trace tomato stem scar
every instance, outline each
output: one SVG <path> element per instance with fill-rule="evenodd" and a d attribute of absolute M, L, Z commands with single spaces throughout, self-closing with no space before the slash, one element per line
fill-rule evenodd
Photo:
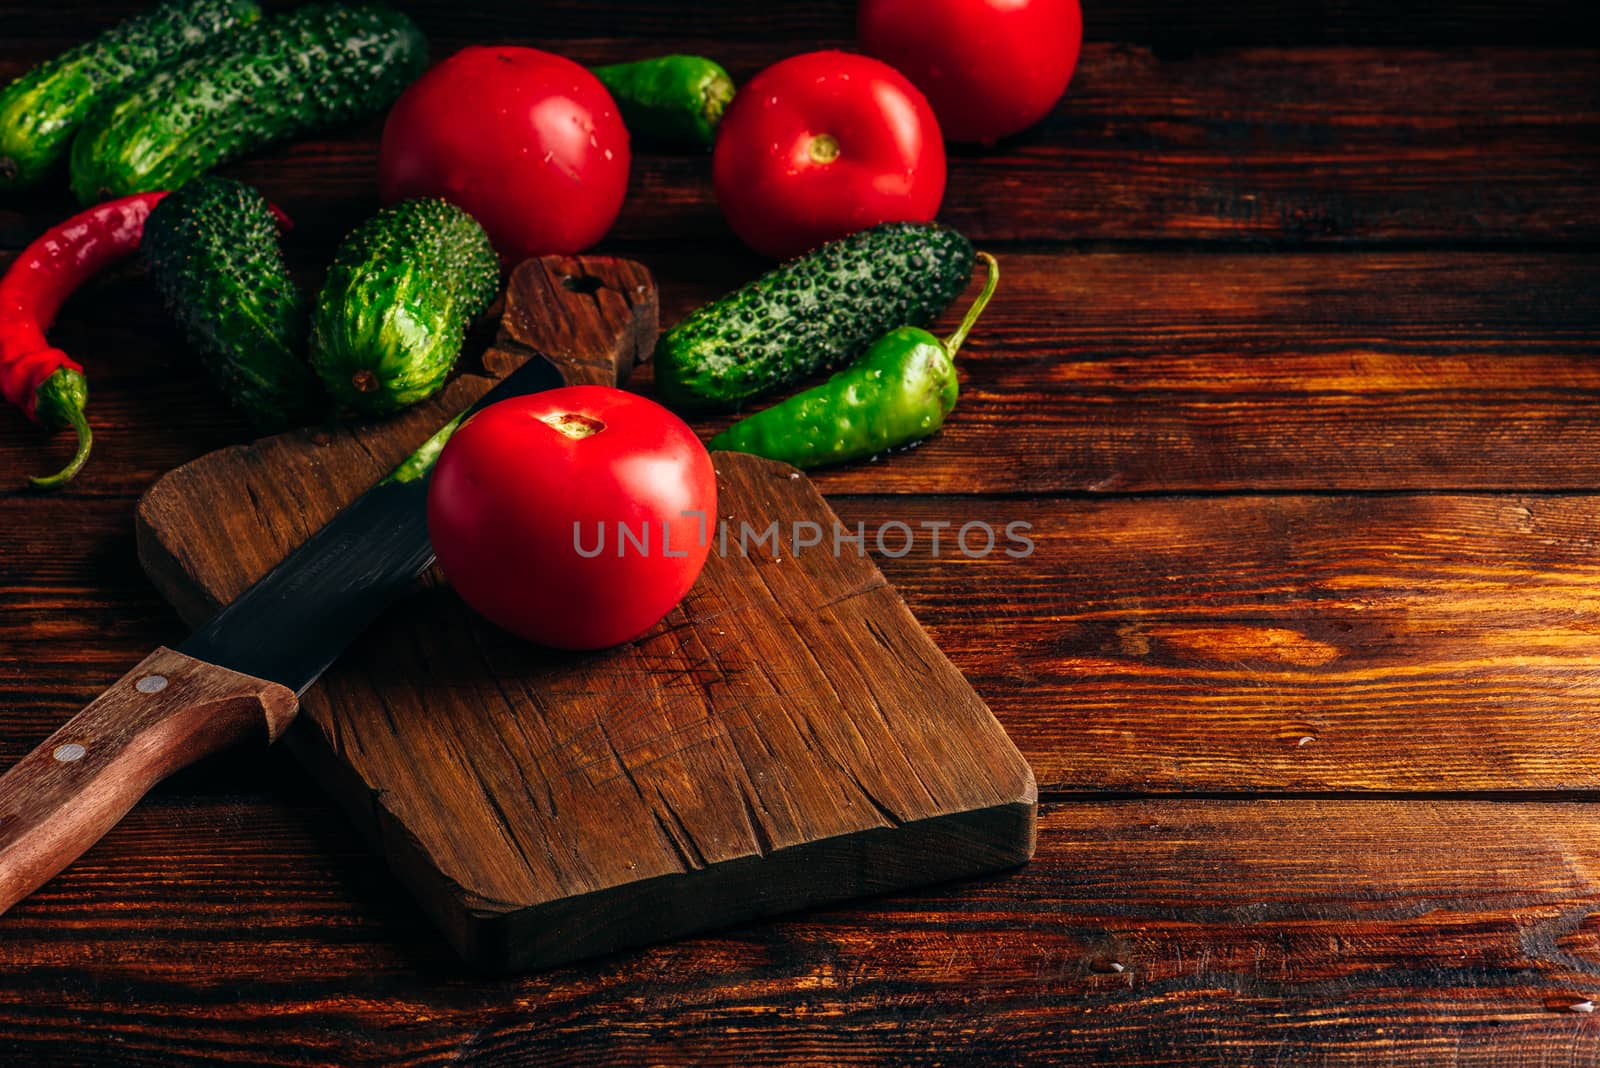
<path fill-rule="evenodd" d="M 562 412 L 538 416 L 540 420 L 568 437 L 577 440 L 596 434 L 606 428 L 602 421 L 576 413 Z"/>
<path fill-rule="evenodd" d="M 808 151 L 812 160 L 819 163 L 831 163 L 840 156 L 840 146 L 838 141 L 833 135 L 824 133 L 814 136 L 809 143 Z"/>

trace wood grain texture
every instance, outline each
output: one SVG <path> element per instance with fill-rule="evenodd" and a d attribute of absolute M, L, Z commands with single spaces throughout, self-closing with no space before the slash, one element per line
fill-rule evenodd
<path fill-rule="evenodd" d="M 464 978 L 404 902 L 384 903 L 383 876 L 334 812 L 312 805 L 242 798 L 213 804 L 169 803 L 139 809 L 80 864 L 0 922 L 0 1052 L 25 1065 L 158 1064 L 175 1068 L 222 1063 L 291 1066 L 733 1065 L 1134 1064 L 1262 1068 L 1300 1064 L 1421 1068 L 1592 1063 L 1600 1054 L 1593 1014 L 1572 1010 L 1600 994 L 1599 825 L 1592 805 L 1466 801 L 1085 801 L 1044 807 L 1036 860 L 1015 873 L 907 893 L 511 980 Z"/>
<path fill-rule="evenodd" d="M 952 155 L 942 218 L 981 241 L 1162 242 L 1204 240 L 1278 245 L 1357 246 L 1435 241 L 1482 246 L 1593 243 L 1600 235 L 1600 185 L 1592 179 L 1600 159 L 1600 52 L 1588 50 L 1253 49 L 1164 61 L 1141 47 L 1090 45 L 1065 101 L 1042 124 L 991 151 L 964 150 Z M 339 236 L 378 207 L 372 179 L 381 124 L 374 119 L 351 131 L 265 152 L 222 171 L 258 186 L 297 220 L 304 241 L 327 257 Z M 602 251 L 718 244 L 737 249 L 715 204 L 706 155 L 639 152 L 634 163 L 628 200 Z M 15 249 L 74 210 L 64 190 L 52 189 L 0 204 L 0 248 Z M 739 44 L 699 38 L 655 42 L 652 47 L 712 52 L 742 79 L 796 49 L 790 39 L 775 37 L 761 44 Z M 564 51 L 583 63 L 616 58 L 610 41 L 564 42 Z M 445 36 L 434 43 L 441 53 L 473 40 Z M 0 64 L 0 79 L 22 69 L 23 60 Z"/>
<path fill-rule="evenodd" d="M 390 609 L 302 699 L 308 725 L 289 742 L 340 799 L 464 957 L 485 970 L 538 967 L 826 901 L 1019 864 L 1033 852 L 1036 797 L 1032 773 L 976 694 L 931 642 L 873 564 L 862 555 L 789 551 L 799 524 L 831 533 L 838 522 L 816 490 L 793 468 L 752 457 L 718 453 L 718 518 L 711 557 L 690 596 L 642 638 L 612 651 L 578 657 L 537 649 L 480 621 L 433 575 L 427 590 Z M 139 556 L 158 587 L 195 624 L 241 592 L 428 434 L 427 417 L 438 423 L 493 376 L 457 378 L 453 393 L 395 420 L 316 440 L 301 431 L 205 456 L 165 476 L 143 498 L 138 515 Z M 655 339 L 654 290 L 643 268 L 622 260 L 549 258 L 521 265 L 510 281 L 500 335 L 485 363 L 506 367 L 531 357 L 549 359 L 574 383 L 613 383 Z"/>
<path fill-rule="evenodd" d="M 960 355 L 962 391 L 958 407 L 937 436 L 882 463 L 853 465 L 813 476 L 826 492 L 1017 493 L 1133 493 L 1235 490 L 1450 489 L 1585 489 L 1600 486 L 1599 393 L 1600 257 L 1574 256 L 1394 254 L 1268 256 L 1196 253 L 1059 255 L 1001 254 L 1002 286 Z M 948 330 L 977 291 L 977 282 L 941 321 Z M 669 294 L 664 310 L 668 323 L 687 310 L 679 294 Z M 663 259 L 656 273 L 681 278 L 686 268 Z M 698 423 L 710 434 L 726 421 Z M 1002 448 L 1008 462 L 988 462 Z"/>
<path fill-rule="evenodd" d="M 1275 46 L 1320 44 L 1568 46 L 1587 37 L 1583 6 L 1561 0 L 1533 0 L 1513 6 L 1491 0 L 1322 0 L 1306 7 L 1267 0 L 1243 0 L 1226 6 L 1196 5 L 1177 0 L 1125 0 L 1116 4 L 1089 4 L 1084 11 L 1085 36 L 1092 41 L 1145 43 L 1180 52 L 1250 44 Z M 531 35 L 557 51 L 572 39 L 607 38 L 618 48 L 649 54 L 650 46 L 695 32 L 713 33 L 719 42 L 814 40 L 845 43 L 854 34 L 856 0 L 812 0 L 806 3 L 751 4 L 746 0 L 693 0 L 668 6 L 651 0 L 609 0 L 604 4 L 567 0 L 542 4 L 536 22 L 528 20 L 526 6 L 513 0 L 490 0 L 462 7 L 439 0 L 412 0 L 399 6 L 418 21 L 433 39 L 498 39 L 511 34 Z M 59 4 L 30 10 L 31 17 L 7 27 L 18 47 L 65 48 L 113 24 L 124 13 L 121 6 Z M 265 0 L 268 11 L 293 7 L 296 0 Z"/>
<path fill-rule="evenodd" d="M 1165 251 L 1129 253 L 1002 252 L 1003 285 L 961 355 L 961 403 L 937 437 L 886 462 L 819 471 L 811 477 L 827 493 L 1116 493 L 1240 490 L 1576 490 L 1600 488 L 1600 361 L 1599 257 L 1586 253 L 1250 253 Z M 68 495 L 137 495 L 158 472 L 250 435 L 248 427 L 219 400 L 159 308 L 147 304 L 143 279 L 130 272 L 93 288 L 64 312 L 57 342 L 84 360 L 94 388 L 90 414 L 102 443 Z M 738 258 L 662 252 L 642 256 L 662 285 L 661 320 L 667 324 L 747 278 L 753 267 Z M 17 417 L 0 436 L 0 472 L 41 470 L 68 450 L 67 435 L 50 440 Z M 706 418 L 694 426 L 708 436 L 724 423 Z M 652 391 L 646 364 L 634 388 Z M 954 309 L 940 320 L 946 331 L 958 320 Z"/>
<path fill-rule="evenodd" d="M 217 758 L 180 774 L 68 872 L 0 920 L 0 1063 L 27 1065 L 1023 1064 L 1541 1066 L 1595 1063 L 1596 964 L 1591 804 L 1594 799 L 1587 559 L 1595 507 L 1595 40 L 1580 2 L 1127 0 L 1089 6 L 1085 70 L 1050 123 L 991 154 L 957 153 L 946 210 L 1007 261 L 1006 286 L 963 360 L 965 398 L 944 435 L 918 450 L 816 479 L 846 520 L 935 519 L 1019 506 L 1049 520 L 1048 550 L 1015 567 L 911 557 L 878 563 L 1015 736 L 1061 803 L 1042 809 L 1039 856 L 1018 873 L 783 920 L 501 983 L 462 979 L 443 943 L 286 753 Z M 18 417 L 0 429 L 0 760 L 16 759 L 149 649 L 184 633 L 134 564 L 133 499 L 165 470 L 250 436 L 217 402 L 136 270 L 105 279 L 67 308 L 58 333 L 90 369 L 98 455 L 68 494 L 46 501 L 10 490 L 55 453 Z M 512 38 L 595 60 L 702 50 L 747 75 L 789 51 L 850 42 L 853 3 L 558 1 L 451 6 L 410 2 L 440 54 L 469 41 Z M 760 269 L 719 222 L 703 156 L 638 153 L 629 205 L 608 249 L 644 259 L 662 283 L 665 322 Z M 230 167 L 290 205 L 300 222 L 287 251 L 309 288 L 341 235 L 374 207 L 375 122 Z M 0 8 L 0 78 L 122 16 L 126 6 Z M 1105 801 L 1106 793 L 1387 791 L 1395 801 Z M 73 208 L 58 191 L 0 202 L 0 249 L 13 249 Z M 1441 801 L 1437 792 L 1544 799 Z M 1215 495 L 1269 489 L 1208 512 Z"/>
<path fill-rule="evenodd" d="M 918 534 L 914 550 L 904 558 L 873 556 L 936 642 L 973 683 L 1031 763 L 1044 793 L 1316 791 L 1600 794 L 1600 766 L 1589 726 L 1600 682 L 1593 659 L 1600 621 L 1594 546 L 1600 495 L 1386 494 L 1036 500 L 897 495 L 835 496 L 830 504 L 849 527 L 903 523 Z M 69 523 L 83 502 L 0 502 L 0 526 L 23 532 L 15 572 L 36 577 L 32 588 L 9 587 L 0 616 L 0 640 L 16 650 L 12 666 L 0 659 L 0 701 L 9 717 L 0 760 L 14 760 L 119 672 L 153 633 L 175 641 L 179 631 L 135 570 L 131 545 L 116 548 L 128 514 L 82 531 L 103 553 L 64 553 L 46 535 Z M 1028 523 L 1035 550 L 1025 558 L 963 558 L 955 540 L 968 522 Z M 941 552 L 932 556 L 932 528 L 941 524 Z"/>
<path fill-rule="evenodd" d="M 1065 792 L 1436 791 L 1596 791 L 1600 784 L 1591 719 L 1600 691 L 1600 624 L 1594 532 L 1600 521 L 1600 497 L 1402 495 L 1241 497 L 1077 501 L 836 499 L 841 517 L 873 527 L 891 517 L 923 532 L 921 552 L 882 565 L 927 626 L 988 701 L 1030 758 L 1044 790 Z M 951 543 L 962 525 L 1028 523 L 1032 556 L 966 559 Z M 947 524 L 941 558 L 931 557 L 929 526 Z"/>

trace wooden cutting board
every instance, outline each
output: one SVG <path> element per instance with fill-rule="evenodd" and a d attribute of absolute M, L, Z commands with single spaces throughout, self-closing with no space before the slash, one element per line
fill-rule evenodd
<path fill-rule="evenodd" d="M 690 596 L 641 640 L 598 654 L 566 654 L 535 648 L 477 619 L 433 571 L 310 689 L 286 742 L 342 803 L 467 961 L 486 970 L 533 968 L 823 902 L 1015 865 L 1033 854 L 1037 797 L 1032 772 L 977 694 L 931 641 L 869 558 L 833 551 L 834 513 L 806 478 L 784 464 L 717 452 L 720 510 L 731 530 L 727 554 L 715 550 Z M 429 403 L 382 423 L 328 432 L 298 431 L 210 454 L 167 474 L 144 495 L 138 511 L 138 553 L 153 582 L 190 622 L 198 622 L 239 592 L 494 382 L 528 358 L 549 358 L 570 382 L 616 382 L 655 346 L 656 294 L 644 267 L 622 259 L 554 257 L 525 263 L 512 275 L 498 337 L 482 360 Z M 739 546 L 740 523 L 787 532 L 804 520 L 831 534 L 814 548 Z"/>

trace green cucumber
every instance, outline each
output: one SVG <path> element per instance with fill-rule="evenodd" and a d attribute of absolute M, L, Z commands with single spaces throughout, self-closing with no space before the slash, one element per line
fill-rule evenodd
<path fill-rule="evenodd" d="M 291 278 L 279 246 L 278 225 L 264 197 L 252 187 L 227 179 L 200 177 L 158 202 L 146 222 L 141 245 L 151 276 L 166 305 L 185 330 L 216 385 L 262 430 L 277 430 L 309 420 L 319 407 L 320 391 L 305 358 L 309 316 L 308 303 Z"/>
<path fill-rule="evenodd" d="M 150 12 L 124 21 L 93 39 L 33 68 L 0 91 L 0 193 L 35 186 L 66 158 L 72 137 L 97 102 L 111 98 L 126 85 L 210 43 L 233 29 L 258 21 L 262 12 L 255 0 L 165 0 Z"/>
<path fill-rule="evenodd" d="M 634 62 L 591 68 L 616 101 L 626 126 L 633 135 L 667 142 L 709 147 L 714 141 L 716 128 L 736 89 L 733 80 L 719 64 L 702 56 L 676 54 Z"/>
<path fill-rule="evenodd" d="M 660 338 L 653 357 L 658 391 L 671 406 L 689 410 L 729 409 L 821 370 L 853 360 L 884 333 L 901 326 L 926 326 L 967 286 L 975 256 L 970 242 L 958 232 L 935 224 L 886 223 L 827 244 L 775 269 L 733 293 L 690 314 Z"/>
<path fill-rule="evenodd" d="M 461 209 L 440 199 L 407 200 L 383 211 L 353 231 L 340 246 L 326 278 L 312 318 L 311 362 L 330 394 L 345 407 L 364 414 L 384 414 L 408 406 L 439 390 L 452 368 L 471 324 L 493 301 L 499 282 L 499 260 L 483 228 Z"/>
<path fill-rule="evenodd" d="M 266 20 L 220 46 L 157 72 L 132 87 L 113 104 L 91 115 L 78 133 L 71 150 L 71 183 L 74 194 L 85 204 L 114 196 L 176 187 L 218 165 L 275 142 L 358 119 L 386 107 L 421 71 L 426 61 L 426 41 L 411 19 L 380 5 L 312 4 Z"/>

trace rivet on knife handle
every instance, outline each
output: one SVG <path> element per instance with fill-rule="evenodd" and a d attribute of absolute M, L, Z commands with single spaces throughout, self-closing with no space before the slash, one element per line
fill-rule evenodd
<path fill-rule="evenodd" d="M 233 744 L 252 738 L 275 739 L 295 716 L 298 700 L 288 688 L 160 647 L 0 777 L 0 913 L 60 872 L 116 824 L 151 787 L 178 769 Z"/>

